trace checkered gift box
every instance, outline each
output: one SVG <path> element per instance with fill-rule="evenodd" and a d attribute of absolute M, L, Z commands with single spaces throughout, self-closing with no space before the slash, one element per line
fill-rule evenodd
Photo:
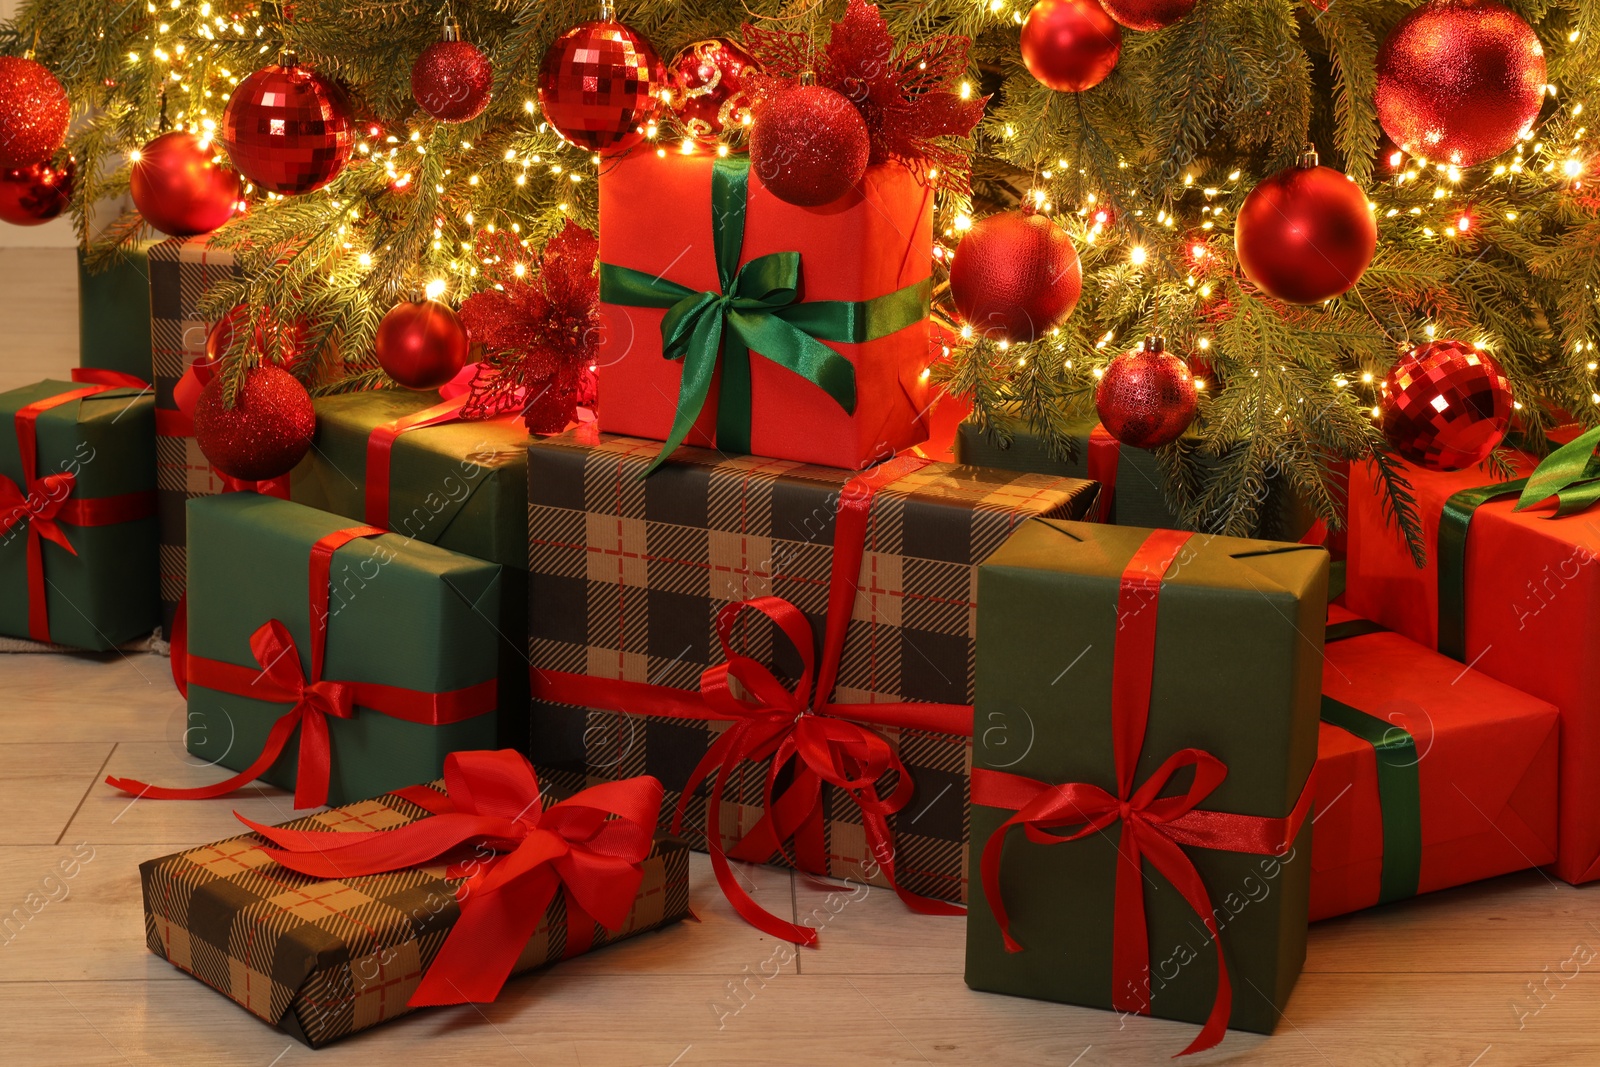
<path fill-rule="evenodd" d="M 407 1003 L 460 915 L 455 894 L 465 879 L 447 877 L 444 863 L 382 874 L 327 881 L 290 871 L 266 857 L 261 838 L 251 833 L 141 864 L 147 942 L 152 951 L 310 1046 L 317 1047 L 410 1012 Z M 644 881 L 626 923 L 616 934 L 595 926 L 592 944 L 597 947 L 665 926 L 688 915 L 688 853 L 682 842 L 659 837 L 644 863 Z M 351 832 L 389 830 L 431 817 L 427 810 L 393 793 L 285 823 L 294 830 Z M 516 974 L 563 959 L 569 933 L 564 894 L 557 893 L 513 970 Z"/>
<path fill-rule="evenodd" d="M 806 616 L 819 640 L 825 624 L 839 493 L 855 472 L 685 448 L 648 479 L 640 479 L 660 443 L 578 431 L 530 445 L 530 657 L 536 694 L 544 677 L 583 676 L 697 691 L 703 671 L 723 658 L 715 630 L 718 613 L 727 603 L 770 593 L 788 600 Z M 836 703 L 922 702 L 972 705 L 977 565 L 1030 516 L 1079 518 L 1094 496 L 1094 482 L 934 463 L 885 485 L 873 498 L 858 591 L 832 699 Z M 648 774 L 664 782 L 669 811 L 725 723 L 631 714 L 535 700 L 528 751 L 547 786 L 567 794 L 597 782 Z M 879 728 L 916 782 L 909 806 L 891 818 L 896 879 L 904 889 L 943 900 L 964 900 L 971 736 L 909 728 Z M 869 850 L 860 810 L 845 791 L 824 786 L 826 874 L 886 883 Z M 747 762 L 730 778 L 721 815 L 724 848 L 730 848 L 761 819 L 766 768 Z M 764 618 L 742 623 L 736 635 L 742 650 L 791 685 L 802 671 L 798 655 Z M 690 800 L 685 829 L 702 849 L 708 791 L 703 785 Z"/>

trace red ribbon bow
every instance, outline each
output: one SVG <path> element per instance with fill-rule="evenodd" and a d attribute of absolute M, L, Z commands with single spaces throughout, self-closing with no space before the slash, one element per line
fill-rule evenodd
<path fill-rule="evenodd" d="M 399 870 L 430 862 L 470 845 L 486 846 L 498 853 L 485 862 L 469 862 L 470 874 L 456 892 L 461 914 L 407 1005 L 414 1007 L 494 1001 L 559 889 L 567 895 L 567 955 L 583 952 L 592 944 L 594 923 L 613 931 L 620 929 L 630 913 L 643 880 L 642 864 L 651 849 L 664 790 L 658 780 L 645 776 L 594 786 L 544 810 L 537 777 L 527 758 L 511 750 L 454 753 L 445 759 L 446 796 L 424 785 L 396 793 L 435 814 L 431 817 L 392 830 L 363 832 L 301 831 L 263 826 L 237 815 L 251 829 L 279 847 L 262 849 L 275 863 L 313 877 L 339 879 Z"/>

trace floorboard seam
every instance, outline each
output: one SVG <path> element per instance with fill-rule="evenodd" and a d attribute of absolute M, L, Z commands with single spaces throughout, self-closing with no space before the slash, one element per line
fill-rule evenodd
<path fill-rule="evenodd" d="M 54 843 L 59 846 L 76 818 L 94 787 L 106 773 L 106 769 L 121 742 L 113 742 L 111 749 L 91 780 L 73 811 L 64 824 L 61 832 Z"/>

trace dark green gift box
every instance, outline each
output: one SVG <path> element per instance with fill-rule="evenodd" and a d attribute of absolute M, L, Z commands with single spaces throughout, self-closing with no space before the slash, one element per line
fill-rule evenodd
<path fill-rule="evenodd" d="M 85 267 L 83 250 L 78 251 L 80 342 L 79 366 L 120 371 L 147 381 L 152 380 L 152 341 L 148 249 L 152 241 L 133 246 L 123 260 L 101 271 L 92 273 Z"/>
<path fill-rule="evenodd" d="M 36 476 L 73 473 L 75 480 L 68 502 L 124 497 L 134 500 L 147 493 L 146 517 L 104 525 L 77 525 L 63 518 L 60 525 L 74 552 L 41 538 L 50 641 L 100 652 L 152 632 L 157 624 L 157 530 L 153 507 L 155 480 L 154 398 L 147 392 L 119 388 L 67 402 L 39 413 L 34 423 L 38 448 Z M 29 638 L 28 523 L 25 518 L 0 535 L 0 633 Z M 46 381 L 0 394 L 0 474 L 28 494 L 21 458 L 16 416 L 22 407 L 87 386 L 70 382 Z"/>
<path fill-rule="evenodd" d="M 1113 922 L 1120 822 L 1071 843 L 1038 844 L 1015 828 L 1006 836 L 1000 866 L 1001 894 L 1022 952 L 1008 952 L 979 874 L 983 847 L 1014 811 L 978 803 L 980 768 L 1052 784 L 1088 783 L 1116 793 L 1111 694 L 1114 654 L 1131 621 L 1118 615 L 1121 577 L 1149 530 L 1035 519 L 1022 526 L 980 569 L 971 861 L 966 980 L 978 989 L 1105 1008 L 1113 1007 Z M 1157 612 L 1148 724 L 1133 780 L 1136 788 L 1180 749 L 1201 748 L 1226 764 L 1226 777 L 1197 807 L 1207 811 L 1285 820 L 1300 801 L 1317 754 L 1328 558 L 1322 548 L 1197 535 L 1186 542 L 1155 597 L 1142 596 Z M 1283 856 L 1184 846 L 1211 900 L 1233 989 L 1232 1028 L 1273 1031 L 1304 960 L 1311 860 L 1309 817 Z M 1153 1015 L 1200 1023 L 1210 1011 L 1217 988 L 1216 954 L 1202 921 L 1148 859 L 1143 868 Z M 1175 784 L 1187 790 L 1190 773 L 1180 770 Z"/>
<path fill-rule="evenodd" d="M 496 678 L 495 621 L 499 615 L 501 567 L 393 534 L 351 541 L 334 552 L 324 679 L 382 684 L 425 693 L 443 693 L 477 685 Z M 190 655 L 242 666 L 252 666 L 251 635 L 274 618 L 288 627 L 308 679 L 311 673 L 309 563 L 312 545 L 325 535 L 357 525 L 346 518 L 254 493 L 234 493 L 194 499 L 188 506 L 188 648 Z M 494 747 L 497 715 L 491 711 L 453 724 L 427 725 L 397 719 L 360 706 L 352 719 L 327 718 L 332 752 L 329 804 L 342 804 L 440 776 L 445 755 L 453 751 Z M 188 702 L 188 748 L 194 755 L 237 771 L 249 766 L 263 749 L 270 728 L 290 707 L 206 688 L 191 681 Z M 297 750 L 294 740 L 262 779 L 286 789 L 296 782 Z"/>

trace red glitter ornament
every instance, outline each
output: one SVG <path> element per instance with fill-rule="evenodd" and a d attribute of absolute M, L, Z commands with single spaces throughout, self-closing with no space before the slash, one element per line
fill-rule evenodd
<path fill-rule="evenodd" d="M 543 58 L 539 78 L 539 102 L 547 121 L 565 141 L 592 151 L 619 152 L 638 144 L 645 137 L 644 128 L 661 106 L 661 93 L 666 84 L 666 70 L 653 46 L 633 29 L 613 19 L 605 18 L 578 25 L 553 41 Z"/>
<path fill-rule="evenodd" d="M 60 216 L 69 203 L 75 183 L 76 165 L 74 158 L 68 155 L 58 163 L 46 162 L 0 172 L 0 220 L 19 226 L 40 225 Z"/>
<path fill-rule="evenodd" d="M 1384 382 L 1384 398 L 1381 405 L 1383 430 L 1391 446 L 1405 459 L 1434 471 L 1455 471 L 1480 463 L 1490 455 L 1504 437 L 1513 413 L 1513 397 L 1508 379 L 1496 361 L 1486 353 L 1457 340 L 1438 340 L 1416 347 L 1393 366 Z"/>
<path fill-rule="evenodd" d="M 1038 0 L 1022 26 L 1020 45 L 1024 64 L 1036 79 L 1052 90 L 1073 92 L 1084 91 L 1102 82 L 1114 69 L 1120 55 L 1121 29 L 1096 0 Z"/>
<path fill-rule="evenodd" d="M 208 233 L 223 225 L 237 210 L 240 192 L 239 178 L 232 170 L 214 161 L 216 149 L 193 134 L 176 129 L 151 140 L 140 151 L 130 175 L 131 194 L 137 209 L 148 224 L 170 236 L 185 237 Z"/>
<path fill-rule="evenodd" d="M 667 69 L 672 85 L 671 109 L 692 138 L 703 145 L 714 146 L 722 142 L 725 134 L 733 141 L 742 137 L 751 121 L 751 107 L 754 97 L 746 78 L 760 70 L 756 60 L 740 46 L 726 39 L 716 38 L 689 44 L 674 57 Z"/>
<path fill-rule="evenodd" d="M 436 389 L 454 377 L 466 363 L 470 345 L 466 329 L 454 311 L 443 303 L 430 299 L 405 301 L 392 308 L 380 323 L 375 340 L 376 356 L 383 370 L 399 384 L 415 390 Z"/>
<path fill-rule="evenodd" d="M 260 188 L 283 194 L 298 194 L 313 191 L 331 182 L 346 165 L 354 146 L 356 126 L 347 97 L 335 83 L 311 69 L 300 67 L 293 52 L 284 52 L 279 64 L 264 67 L 243 80 L 234 90 L 225 110 L 219 139 L 237 171 Z"/>
<path fill-rule="evenodd" d="M 751 171 L 776 198 L 800 206 L 818 206 L 836 201 L 852 190 L 866 172 L 870 150 L 867 128 L 859 112 L 846 98 L 830 89 L 813 85 L 782 89 L 763 95 L 757 103 L 750 144 Z"/>
<path fill-rule="evenodd" d="M 1182 359 L 1165 352 L 1163 338 L 1150 336 L 1140 349 L 1117 356 L 1106 369 L 1096 388 L 1096 408 L 1105 429 L 1121 443 L 1140 448 L 1153 449 L 1175 441 L 1193 422 L 1197 406 L 1197 391 L 1188 366 Z"/>
<path fill-rule="evenodd" d="M 421 108 L 431 116 L 442 121 L 466 122 L 480 115 L 488 107 L 494 72 L 489 60 L 477 46 L 460 38 L 459 22 L 452 18 L 446 20 L 441 40 L 429 45 L 418 57 L 412 69 L 411 82 L 413 97 Z"/>
<path fill-rule="evenodd" d="M 9 170 L 46 162 L 63 147 L 70 118 L 70 101 L 63 86 L 48 69 L 29 58 L 0 56 L 0 169 Z"/>
<path fill-rule="evenodd" d="M 1285 169 L 1256 185 L 1241 207 L 1235 224 L 1235 245 L 1239 263 L 1247 277 L 1269 295 L 1289 303 L 1314 304 L 1339 295 L 1353 287 L 1370 264 L 1376 251 L 1377 227 L 1363 190 L 1343 173 L 1318 165 L 1315 151 L 1307 151 L 1297 166 Z"/>
<path fill-rule="evenodd" d="M 1395 26 L 1378 54 L 1375 101 L 1382 128 L 1405 152 L 1466 167 L 1491 158 L 1512 147 L 1538 116 L 1545 95 L 1546 69 L 1543 48 L 1536 34 L 1519 15 L 1492 0 L 1435 0 L 1415 9 Z"/>
<path fill-rule="evenodd" d="M 1031 342 L 1067 320 L 1081 296 L 1082 276 L 1080 261 L 1066 233 L 1044 215 L 1013 211 L 988 216 L 975 222 L 958 247 L 950 271 L 951 295 L 965 323 L 983 337 L 1014 343 Z"/>
<path fill-rule="evenodd" d="M 314 408 L 307 390 L 295 377 L 277 366 L 265 364 L 250 368 L 239 388 L 233 409 L 223 403 L 224 375 L 215 375 L 202 391 L 194 411 L 195 439 L 202 452 L 213 465 L 228 476 L 247 481 L 267 480 L 288 473 L 310 449 L 316 425 Z"/>
<path fill-rule="evenodd" d="M 1106 13 L 1122 27 L 1139 31 L 1153 31 L 1172 25 L 1187 16 L 1194 8 L 1196 0 L 1099 0 Z"/>

